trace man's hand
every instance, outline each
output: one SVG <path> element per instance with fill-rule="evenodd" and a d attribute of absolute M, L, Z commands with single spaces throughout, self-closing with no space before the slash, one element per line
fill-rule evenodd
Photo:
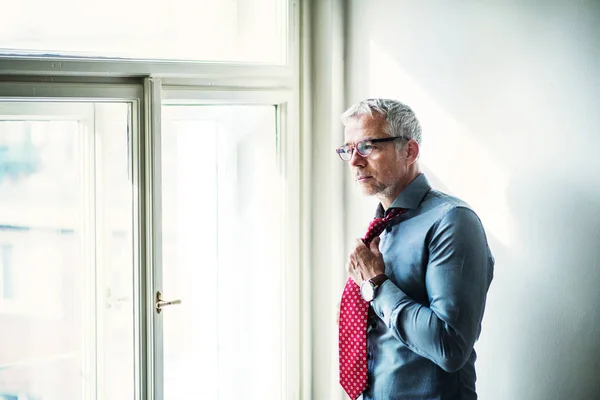
<path fill-rule="evenodd" d="M 349 260 L 347 264 L 347 271 L 350 277 L 354 280 L 357 285 L 361 284 L 363 280 L 367 280 L 385 272 L 385 267 L 383 257 L 379 251 L 378 247 L 380 238 L 376 237 L 371 243 L 369 248 L 365 245 L 362 239 L 357 239 L 356 245 L 349 255 Z"/>

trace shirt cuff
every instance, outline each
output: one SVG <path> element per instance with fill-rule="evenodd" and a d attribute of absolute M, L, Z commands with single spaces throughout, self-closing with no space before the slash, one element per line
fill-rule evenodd
<path fill-rule="evenodd" d="M 407 296 L 404 292 L 400 289 L 388 278 L 382 285 L 378 287 L 376 295 L 371 304 L 372 308 L 382 321 L 389 327 L 389 324 L 392 313 Z"/>

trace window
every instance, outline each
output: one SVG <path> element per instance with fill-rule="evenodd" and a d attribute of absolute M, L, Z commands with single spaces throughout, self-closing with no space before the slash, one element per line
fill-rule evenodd
<path fill-rule="evenodd" d="M 184 2 L 121 2 L 116 6 L 60 0 L 51 4 L 28 1 L 17 6 L 13 22 L 0 27 L 0 113 L 0 225 L 19 228 L 0 230 L 0 242 L 11 245 L 14 303 L 0 312 L 0 332 L 0 396 L 42 400 L 154 399 L 221 398 L 301 399 L 301 381 L 301 298 L 300 160 L 298 67 L 288 63 L 297 57 L 298 20 L 288 23 L 289 0 L 241 0 Z M 18 26 L 24 9 L 36 9 L 25 30 Z M 68 18 L 64 12 L 67 8 L 74 13 L 94 13 L 94 18 Z M 219 61 L 215 63 L 181 62 L 176 60 Z M 86 58 L 97 55 L 127 59 Z M 47 19 L 55 10 L 61 15 Z"/>
<path fill-rule="evenodd" d="M 285 352 L 283 332 L 282 284 L 283 273 L 281 235 L 282 224 L 281 203 L 282 183 L 278 160 L 276 106 L 170 106 L 163 106 L 163 122 L 161 147 L 162 169 L 162 231 L 163 277 L 165 293 L 176 293 L 185 300 L 178 309 L 166 311 L 164 317 L 164 345 L 165 399 L 205 398 L 238 399 L 280 399 L 282 391 L 282 363 Z"/>
<path fill-rule="evenodd" d="M 10 244 L 0 243 L 0 283 L 1 281 L 0 290 L 0 301 L 5 301 L 13 299 L 15 295 L 14 290 L 14 275 L 12 261 L 12 247 Z M 0 227 L 0 229 L 7 229 L 4 227 Z"/>
<path fill-rule="evenodd" d="M 25 398 L 48 399 L 56 398 L 71 399 L 92 398 L 91 394 L 113 399 L 132 399 L 134 386 L 133 329 L 134 324 L 132 240 L 133 204 L 128 162 L 129 105 L 124 103 L 0 102 L 0 142 L 5 150 L 3 179 L 0 183 L 0 322 L 0 394 L 16 393 Z"/>
<path fill-rule="evenodd" d="M 286 2 L 281 0 L 177 0 L 163 1 L 155 0 L 93 0 L 85 2 L 69 0 L 22 0 L 11 4 L 11 16 L 0 25 L 0 54 L 67 55 L 162 60 L 180 60 L 282 64 L 286 63 L 286 37 L 287 15 Z"/>

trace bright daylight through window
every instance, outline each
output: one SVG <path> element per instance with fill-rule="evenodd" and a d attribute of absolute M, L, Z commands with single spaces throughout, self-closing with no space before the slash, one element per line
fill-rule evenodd
<path fill-rule="evenodd" d="M 108 399 L 133 399 L 133 390 L 132 218 L 132 193 L 128 170 L 127 138 L 128 104 L 0 102 L 0 400 L 13 400 L 93 399 L 90 393 L 98 392 Z"/>
<path fill-rule="evenodd" d="M 282 243 L 281 236 L 282 216 L 281 205 L 282 181 L 277 163 L 276 107 L 270 106 L 165 106 L 163 110 L 162 153 L 162 206 L 163 277 L 165 293 L 176 293 L 184 299 L 182 305 L 164 312 L 164 390 L 166 399 L 280 399 L 282 388 L 282 361 L 284 355 L 282 293 Z"/>
<path fill-rule="evenodd" d="M 97 400 L 272 399 L 295 398 L 300 391 L 302 358 L 301 273 L 303 248 L 301 244 L 301 204 L 299 110 L 299 67 L 290 64 L 299 57 L 299 2 L 282 0 L 21 0 L 5 4 L 5 17 L 0 25 L 0 400 Z"/>
<path fill-rule="evenodd" d="M 21 0 L 9 4 L 10 17 L 4 18 L 0 27 L 0 54 L 95 56 L 138 59 L 240 62 L 275 64 L 284 64 L 286 60 L 286 28 L 287 16 L 286 1 L 280 0 L 126 0 L 92 0 L 88 1 L 70 0 Z"/>

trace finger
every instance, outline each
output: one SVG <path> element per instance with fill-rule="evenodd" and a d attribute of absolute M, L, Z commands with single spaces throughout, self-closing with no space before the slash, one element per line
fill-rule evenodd
<path fill-rule="evenodd" d="M 368 248 L 363 244 L 362 247 L 358 247 L 353 250 L 350 255 L 350 259 L 352 260 L 353 264 L 359 264 L 367 257 L 370 252 Z"/>
<path fill-rule="evenodd" d="M 349 257 L 348 261 L 346 265 L 346 270 L 349 274 L 352 273 L 352 272 L 354 268 L 354 261 L 352 257 Z"/>
<path fill-rule="evenodd" d="M 357 270 L 358 264 L 358 260 L 354 257 L 350 257 L 347 264 L 347 271 L 349 274 L 353 274 Z"/>
<path fill-rule="evenodd" d="M 364 246 L 363 248 L 357 250 L 356 255 L 356 259 L 361 263 L 367 263 L 373 258 L 374 254 L 371 248 L 369 247 Z"/>
<path fill-rule="evenodd" d="M 355 246 L 355 250 L 358 250 L 362 248 L 366 248 L 366 246 L 363 240 L 364 239 L 357 239 L 356 242 Z"/>
<path fill-rule="evenodd" d="M 360 281 L 360 270 L 356 261 L 357 260 L 352 260 L 348 263 L 348 267 L 347 270 L 348 274 L 354 281 L 357 285 Z"/>
<path fill-rule="evenodd" d="M 374 255 L 378 256 L 381 254 L 378 247 L 379 247 L 380 239 L 379 237 L 376 237 L 370 244 L 369 248 Z"/>

